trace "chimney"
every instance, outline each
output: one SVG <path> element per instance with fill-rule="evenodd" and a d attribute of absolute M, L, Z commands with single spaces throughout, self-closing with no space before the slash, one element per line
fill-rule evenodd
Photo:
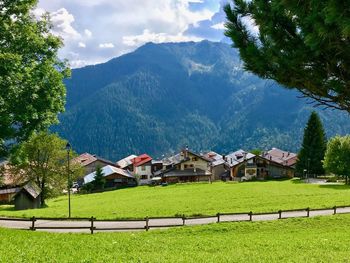
<path fill-rule="evenodd" d="M 188 145 L 186 145 L 185 152 L 185 158 L 188 158 L 188 153 L 189 149 Z"/>

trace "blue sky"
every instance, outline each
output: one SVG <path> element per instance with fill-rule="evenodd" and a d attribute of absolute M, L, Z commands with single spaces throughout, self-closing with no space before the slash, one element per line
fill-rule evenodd
<path fill-rule="evenodd" d="M 156 43 L 167 42 L 196 41 L 207 39 L 214 41 L 220 41 L 224 38 L 223 31 L 223 23 L 225 19 L 222 7 L 229 0 L 107 0 L 40 0 L 35 13 L 38 16 L 46 11 L 50 12 L 53 25 L 53 33 L 63 38 L 65 46 L 60 52 L 60 57 L 68 59 L 74 68 L 90 64 L 100 63 L 134 50 L 145 43 L 152 41 Z"/>

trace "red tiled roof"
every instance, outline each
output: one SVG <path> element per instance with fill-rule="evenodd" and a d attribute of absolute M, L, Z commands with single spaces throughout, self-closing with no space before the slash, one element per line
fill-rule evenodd
<path fill-rule="evenodd" d="M 132 162 L 135 167 L 142 165 L 148 162 L 152 161 L 152 157 L 150 157 L 150 156 L 146 154 L 143 154 L 139 156 L 133 159 L 132 158 Z"/>

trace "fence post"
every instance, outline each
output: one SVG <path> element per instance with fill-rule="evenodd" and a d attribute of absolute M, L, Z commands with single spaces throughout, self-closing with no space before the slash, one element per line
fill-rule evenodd
<path fill-rule="evenodd" d="M 337 207 L 335 206 L 333 207 L 334 213 L 333 212 L 334 216 L 337 212 Z"/>
<path fill-rule="evenodd" d="M 183 225 L 184 226 L 185 225 L 185 221 L 186 219 L 184 213 L 182 217 Z"/>
<path fill-rule="evenodd" d="M 30 230 L 35 231 L 35 223 L 36 219 L 34 215 L 31 219 L 32 223 L 32 227 L 31 225 Z"/>
<path fill-rule="evenodd" d="M 307 217 L 310 217 L 310 208 L 308 208 L 310 207 L 306 208 L 307 213 Z"/>
<path fill-rule="evenodd" d="M 280 210 L 278 211 L 279 217 L 278 219 L 281 219 L 282 217 L 282 210 Z"/>
<path fill-rule="evenodd" d="M 92 216 L 90 220 L 91 221 L 91 225 L 90 230 L 92 235 L 94 232 L 94 217 Z"/>
<path fill-rule="evenodd" d="M 248 215 L 249 215 L 249 221 L 252 221 L 252 217 L 253 213 L 251 210 Z"/>
<path fill-rule="evenodd" d="M 149 229 L 149 219 L 147 216 L 145 219 L 146 223 L 145 228 L 147 232 Z"/>
<path fill-rule="evenodd" d="M 220 223 L 220 213 L 217 213 L 217 223 Z"/>

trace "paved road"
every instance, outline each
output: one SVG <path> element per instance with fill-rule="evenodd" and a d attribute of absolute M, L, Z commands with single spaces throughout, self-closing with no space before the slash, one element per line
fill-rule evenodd
<path fill-rule="evenodd" d="M 81 221 L 67 220 L 63 221 L 51 220 L 42 220 L 40 219 L 35 222 L 35 227 L 40 227 L 35 231 L 62 232 L 69 232 L 90 233 L 91 221 Z M 143 219 L 139 221 L 94 221 L 95 232 L 122 231 L 144 231 L 146 223 Z M 169 228 L 171 226 L 169 225 L 182 226 L 184 221 L 180 218 L 167 218 L 163 219 L 150 219 L 148 224 L 151 229 Z M 0 220 L 0 227 L 20 229 L 29 229 L 32 225 L 32 221 L 20 221 Z M 251 217 L 247 214 L 240 215 L 220 215 L 220 222 L 226 222 L 249 221 Z M 217 217 L 207 217 L 209 218 L 185 219 L 185 225 L 203 225 L 217 222 Z M 252 217 L 252 221 L 258 221 L 279 220 L 279 213 L 269 213 L 271 214 L 253 215 Z M 307 217 L 307 212 L 305 211 L 282 212 L 282 218 L 288 218 Z M 328 210 L 317 210 L 308 212 L 310 217 L 328 215 L 332 215 L 334 212 L 333 208 Z M 344 208 L 337 208 L 337 214 L 350 213 L 350 207 L 346 207 Z M 66 227 L 70 229 L 52 229 L 55 227 Z M 75 230 L 74 227 L 78 227 Z"/>

